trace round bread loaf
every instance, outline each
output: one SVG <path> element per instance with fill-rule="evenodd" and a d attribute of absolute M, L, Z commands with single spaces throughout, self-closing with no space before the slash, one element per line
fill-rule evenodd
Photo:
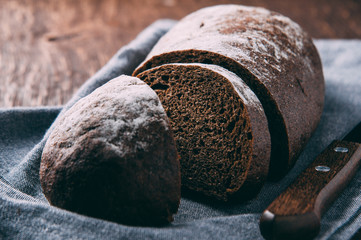
<path fill-rule="evenodd" d="M 40 169 L 40 179 L 43 192 L 51 204 L 58 207 L 86 215 L 126 224 L 143 225 L 156 225 L 172 221 L 172 215 L 177 212 L 180 200 L 180 172 L 179 161 L 173 137 L 166 114 L 156 94 L 148 85 L 134 77 L 120 76 L 95 90 L 94 92 L 80 100 L 57 120 L 43 150 Z"/>
<path fill-rule="evenodd" d="M 239 5 L 220 5 L 202 9 L 187 16 L 176 25 L 165 35 L 158 42 L 142 64 L 136 69 L 133 75 L 137 75 L 147 69 L 169 63 L 188 63 L 195 62 L 219 65 L 235 73 L 244 80 L 261 101 L 267 117 L 271 135 L 272 149 L 271 155 L 270 174 L 272 178 L 281 178 L 294 164 L 296 159 L 314 131 L 320 119 L 323 107 L 324 97 L 324 82 L 320 58 L 311 38 L 294 22 L 288 18 L 277 13 L 258 7 L 247 7 Z"/>
<path fill-rule="evenodd" d="M 167 64 L 143 72 L 137 76 L 151 86 L 157 93 L 167 113 L 176 141 L 178 151 L 180 155 L 182 186 L 187 188 L 224 201 L 246 199 L 255 196 L 263 185 L 268 174 L 271 146 L 267 120 L 260 102 L 256 96 L 244 82 L 238 76 L 219 66 L 200 64 Z"/>

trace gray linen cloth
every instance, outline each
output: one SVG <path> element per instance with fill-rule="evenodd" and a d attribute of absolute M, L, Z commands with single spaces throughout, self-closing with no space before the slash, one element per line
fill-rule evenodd
<path fill-rule="evenodd" d="M 223 204 L 188 194 L 183 195 L 179 211 L 173 223 L 164 227 L 138 227 L 122 225 L 69 212 L 49 205 L 41 191 L 38 172 L 42 150 L 54 120 L 77 101 L 111 79 L 121 74 L 131 74 L 133 70 L 145 57 L 155 43 L 175 22 L 170 20 L 160 20 L 148 27 L 131 43 L 119 50 L 107 64 L 84 84 L 71 100 L 63 107 L 14 108 L 8 109 L 0 109 L 0 239 L 7 239 L 262 239 L 258 224 L 261 213 L 292 181 L 333 139 L 340 138 L 357 124 L 361 119 L 361 40 L 314 40 L 322 59 L 326 84 L 325 108 L 319 127 L 300 157 L 296 165 L 286 177 L 278 182 L 267 182 L 256 199 L 236 204 Z M 361 225 L 361 171 L 358 171 L 351 183 L 323 217 L 321 230 L 318 239 L 351 239 Z"/>

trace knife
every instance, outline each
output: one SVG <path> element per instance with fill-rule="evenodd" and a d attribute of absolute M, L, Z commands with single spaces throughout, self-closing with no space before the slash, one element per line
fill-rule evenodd
<path fill-rule="evenodd" d="M 341 140 L 334 141 L 295 179 L 293 183 L 273 201 L 263 213 L 260 219 L 260 227 L 261 233 L 265 239 L 311 239 L 317 236 L 319 232 L 321 218 L 337 197 L 347 185 L 356 173 L 361 164 L 361 121 L 354 129 Z"/>

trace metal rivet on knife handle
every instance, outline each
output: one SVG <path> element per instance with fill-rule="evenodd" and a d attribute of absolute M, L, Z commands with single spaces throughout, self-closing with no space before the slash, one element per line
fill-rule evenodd
<path fill-rule="evenodd" d="M 335 147 L 334 150 L 335 152 L 346 153 L 350 150 L 349 149 L 344 147 Z"/>
<path fill-rule="evenodd" d="M 330 167 L 321 165 L 317 166 L 315 168 L 316 171 L 323 172 L 329 172 L 330 171 Z"/>

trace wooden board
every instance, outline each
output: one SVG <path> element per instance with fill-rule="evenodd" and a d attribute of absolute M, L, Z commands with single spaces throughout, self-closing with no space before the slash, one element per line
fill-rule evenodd
<path fill-rule="evenodd" d="M 290 17 L 298 23 L 315 38 L 361 38 L 361 2 L 356 0 L 305 0 L 301 1 L 263 0 L 254 1 L 250 0 L 241 1 L 229 0 L 202 0 L 198 1 L 188 0 L 90 0 L 78 1 L 68 0 L 60 1 L 38 0 L 0 0 L 0 107 L 54 105 L 61 105 L 67 102 L 84 81 L 101 68 L 118 49 L 130 41 L 144 28 L 159 18 L 169 18 L 178 19 L 202 7 L 225 3 L 233 3 L 258 6 L 262 6 L 279 12 Z"/>

